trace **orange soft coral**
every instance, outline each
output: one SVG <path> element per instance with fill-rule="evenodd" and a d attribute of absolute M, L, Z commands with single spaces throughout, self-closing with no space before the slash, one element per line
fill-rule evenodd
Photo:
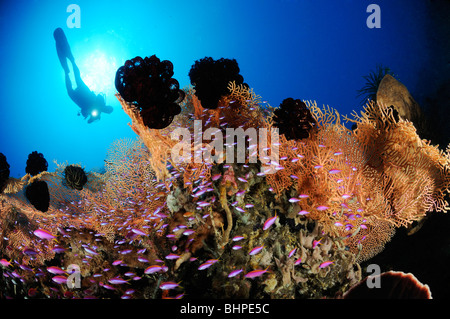
<path fill-rule="evenodd" d="M 387 109 L 373 104 L 368 107 L 362 117 L 357 117 L 358 129 L 353 133 L 341 124 L 339 114 L 329 108 L 320 109 L 314 104 L 308 103 L 318 124 L 318 131 L 305 139 L 287 141 L 284 136 L 280 137 L 280 157 L 279 170 L 274 174 L 267 176 L 267 180 L 279 198 L 286 191 L 293 187 L 299 196 L 297 200 L 292 200 L 299 214 L 318 221 L 323 225 L 325 231 L 342 236 L 350 247 L 356 253 L 361 249 L 359 260 L 365 260 L 378 253 L 392 236 L 394 227 L 406 226 L 414 221 L 419 220 L 429 211 L 444 211 L 449 209 L 444 197 L 450 186 L 450 177 L 446 155 L 418 137 L 412 123 L 402 120 L 396 121 L 392 113 Z"/>

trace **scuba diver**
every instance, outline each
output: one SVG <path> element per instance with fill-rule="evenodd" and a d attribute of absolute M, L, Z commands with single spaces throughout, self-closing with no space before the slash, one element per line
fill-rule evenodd
<path fill-rule="evenodd" d="M 98 119 L 99 121 L 102 112 L 109 114 L 113 111 L 112 107 L 106 104 L 104 94 L 99 94 L 97 95 L 89 89 L 87 85 L 83 81 L 80 76 L 80 72 L 76 64 L 66 37 L 62 28 L 58 28 L 54 31 L 53 35 L 55 39 L 57 52 L 61 65 L 65 73 L 65 82 L 67 91 L 69 96 L 81 109 L 80 113 L 85 119 L 89 116 L 88 123 L 91 123 Z M 69 76 L 70 71 L 68 66 L 67 59 L 71 62 L 77 87 L 73 90 L 72 83 Z"/>

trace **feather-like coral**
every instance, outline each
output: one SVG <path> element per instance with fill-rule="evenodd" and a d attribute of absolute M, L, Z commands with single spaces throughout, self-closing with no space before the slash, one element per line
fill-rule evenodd
<path fill-rule="evenodd" d="M 323 224 L 325 230 L 330 233 L 336 233 L 345 238 L 350 248 L 357 254 L 360 249 L 358 261 L 365 260 L 378 253 L 393 234 L 393 227 L 406 226 L 422 218 L 428 211 L 445 211 L 449 208 L 444 196 L 450 185 L 447 156 L 436 147 L 420 139 L 412 123 L 401 119 L 395 119 L 392 109 L 373 103 L 369 104 L 361 116 L 355 115 L 353 120 L 359 126 L 353 133 L 340 123 L 340 115 L 329 108 L 320 109 L 313 103 L 308 104 L 318 124 L 318 131 L 307 139 L 287 141 L 283 135 L 280 139 L 280 164 L 282 168 L 274 174 L 266 177 L 279 198 L 293 187 L 295 196 L 304 195 L 295 205 L 297 211 Z M 369 245 L 364 248 L 366 241 Z"/>
<path fill-rule="evenodd" d="M 0 195 L 0 255 L 14 261 L 0 278 L 3 296 L 13 296 L 17 290 L 24 295 L 38 272 L 40 282 L 39 297 L 125 297 L 129 284 L 135 288 L 134 298 L 180 297 L 185 292 L 199 297 L 282 298 L 313 298 L 334 297 L 360 280 L 361 272 L 358 263 L 379 253 L 398 227 L 409 225 L 431 211 L 448 211 L 447 196 L 450 184 L 450 145 L 445 153 L 417 136 L 412 123 L 395 117 L 392 110 L 372 103 L 359 115 L 344 119 L 357 122 L 357 129 L 351 132 L 341 122 L 341 114 L 329 107 L 320 108 L 314 102 L 304 102 L 316 124 L 306 137 L 288 139 L 282 134 L 277 142 L 270 137 L 265 141 L 267 150 L 279 152 L 278 160 L 270 158 L 271 173 L 265 170 L 262 161 L 251 162 L 247 145 L 244 163 L 237 163 L 222 150 L 223 162 L 176 162 L 170 152 L 179 141 L 171 139 L 170 134 L 175 128 L 187 128 L 192 141 L 188 146 L 191 153 L 208 151 L 209 143 L 195 143 L 195 120 L 201 120 L 201 131 L 214 127 L 225 133 L 227 128 L 261 128 L 274 133 L 273 109 L 261 107 L 260 99 L 250 88 L 229 83 L 227 95 L 221 96 L 216 109 L 203 108 L 192 87 L 187 89 L 181 111 L 167 128 L 160 130 L 147 128 L 137 107 L 117 96 L 139 139 L 125 139 L 114 142 L 107 154 L 104 174 L 87 173 L 87 181 L 81 190 L 66 188 L 63 183 L 66 164 L 57 164 L 56 172 L 44 172 L 32 177 L 28 174 L 20 181 L 8 182 L 12 191 Z M 57 264 L 65 269 L 72 264 L 81 265 L 82 289 L 70 291 L 65 285 L 56 284 L 45 267 Z M 22 188 L 38 180 L 47 181 L 51 197 L 48 212 L 38 211 L 25 199 Z M 183 286 L 170 291 L 160 289 L 161 282 L 181 281 Z M 42 239 L 33 232 L 41 228 L 54 236 L 55 240 Z M 128 285 L 117 284 L 118 278 L 133 276 Z M 24 280 L 15 289 L 10 282 L 17 276 Z"/>

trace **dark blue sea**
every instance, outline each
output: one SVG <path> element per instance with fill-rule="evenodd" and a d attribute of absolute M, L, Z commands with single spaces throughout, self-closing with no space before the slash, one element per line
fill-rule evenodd
<path fill-rule="evenodd" d="M 49 163 L 50 172 L 55 166 L 54 161 L 82 164 L 87 170 L 102 170 L 106 153 L 112 142 L 120 138 L 136 136 L 127 124 L 129 120 L 115 97 L 114 77 L 117 70 L 128 59 L 155 55 L 162 60 L 170 60 L 174 67 L 174 78 L 178 80 L 182 89 L 190 84 L 188 72 L 195 61 L 205 57 L 236 59 L 244 79 L 264 101 L 275 107 L 288 97 L 304 100 L 316 100 L 319 106 L 328 105 L 345 115 L 363 110 L 357 92 L 365 83 L 363 77 L 381 65 L 391 69 L 419 103 L 432 94 L 444 77 L 448 77 L 448 57 L 444 59 L 444 50 L 448 55 L 448 41 L 440 30 L 435 6 L 439 1 L 407 0 L 377 1 L 379 16 L 371 18 L 372 11 L 367 8 L 374 1 L 302 1 L 298 0 L 260 1 L 126 1 L 2 1 L 0 5 L 0 60 L 2 72 L 1 79 L 0 151 L 5 155 L 10 165 L 10 177 L 24 176 L 27 156 L 33 151 L 41 152 Z M 67 94 L 63 70 L 58 60 L 53 33 L 57 27 L 64 31 L 84 82 L 94 93 L 103 93 L 113 110 L 112 114 L 102 114 L 101 119 L 90 123 L 78 114 L 80 109 Z"/>

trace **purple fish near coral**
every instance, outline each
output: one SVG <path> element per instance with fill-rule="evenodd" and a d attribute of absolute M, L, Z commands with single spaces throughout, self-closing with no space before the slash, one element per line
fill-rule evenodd
<path fill-rule="evenodd" d="M 236 276 L 242 272 L 244 270 L 242 269 L 239 269 L 231 271 L 228 275 L 228 278 L 231 278 Z"/>
<path fill-rule="evenodd" d="M 158 272 L 162 270 L 162 266 L 156 265 L 152 265 L 148 267 L 147 267 L 144 272 L 146 274 L 152 274 Z"/>
<path fill-rule="evenodd" d="M 274 224 L 277 218 L 277 215 L 275 214 L 276 215 L 266 220 L 265 224 L 264 222 L 263 230 L 267 230 L 268 228 Z"/>
<path fill-rule="evenodd" d="M 164 282 L 160 284 L 159 288 L 163 290 L 168 290 L 177 288 L 179 285 L 179 284 L 174 282 L 168 281 L 169 282 Z"/>
<path fill-rule="evenodd" d="M 52 281 L 57 282 L 55 283 L 62 284 L 67 283 L 67 277 L 59 275 L 58 276 L 54 276 L 52 279 Z"/>
<path fill-rule="evenodd" d="M 255 255 L 261 252 L 264 247 L 263 244 L 262 246 L 258 246 L 252 249 L 249 253 L 249 255 Z"/>
<path fill-rule="evenodd" d="M 112 284 L 123 284 L 128 283 L 128 281 L 119 277 L 115 277 L 108 280 L 108 282 Z"/>
<path fill-rule="evenodd" d="M 55 236 L 53 235 L 48 231 L 44 229 L 38 229 L 33 232 L 37 237 L 38 237 L 42 239 L 46 239 L 48 240 L 55 239 Z"/>
<path fill-rule="evenodd" d="M 248 272 L 244 277 L 247 278 L 254 278 L 258 277 L 262 275 L 268 271 L 268 268 L 267 268 L 263 270 L 259 269 Z"/>
<path fill-rule="evenodd" d="M 327 261 L 322 263 L 319 265 L 320 270 L 321 269 L 327 267 L 334 263 L 333 261 Z"/>

